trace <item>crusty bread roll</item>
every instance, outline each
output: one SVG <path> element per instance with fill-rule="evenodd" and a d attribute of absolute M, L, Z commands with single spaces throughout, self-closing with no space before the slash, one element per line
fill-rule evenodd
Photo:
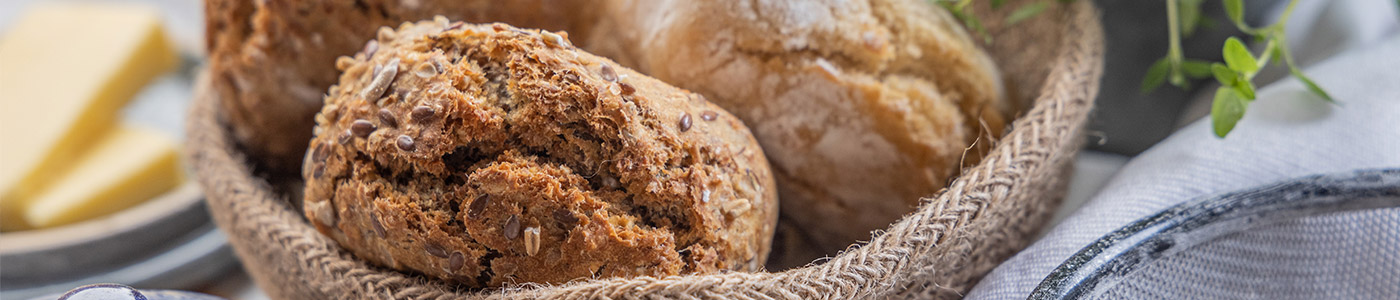
<path fill-rule="evenodd" d="M 306 181 L 304 211 L 311 224 L 360 257 L 388 267 L 409 270 L 478 287 L 524 282 L 561 283 L 580 278 L 698 273 L 726 270 L 758 271 L 765 263 L 777 215 L 776 189 L 768 164 L 756 141 L 738 119 L 698 95 L 674 87 L 573 47 L 566 35 L 497 25 L 453 24 L 442 18 L 380 33 L 377 49 L 341 58 L 336 65 L 345 72 L 327 96 L 302 169 Z"/>
<path fill-rule="evenodd" d="M 290 1 L 206 0 L 206 38 L 212 87 L 221 100 L 222 109 L 236 139 L 263 169 L 274 174 L 295 172 L 311 137 L 312 117 L 319 108 L 326 89 L 336 82 L 338 73 L 334 67 L 335 58 L 374 46 L 366 44 L 381 26 L 394 26 L 404 22 L 429 19 L 436 15 L 469 22 L 505 22 L 520 26 L 582 33 L 590 23 L 593 10 L 583 9 L 589 2 L 567 0 L 423 0 L 401 1 L 379 0 L 312 0 Z"/>
<path fill-rule="evenodd" d="M 794 221 L 829 254 L 869 237 L 871 230 L 884 228 L 917 205 L 919 198 L 938 192 L 960 167 L 978 161 L 978 151 L 964 152 L 976 141 L 983 146 L 999 135 L 1012 112 L 995 66 L 947 12 L 922 0 L 765 0 L 751 1 L 611 0 L 588 40 L 589 49 L 657 78 L 702 94 L 747 122 L 767 152 L 777 175 L 785 218 Z"/>
<path fill-rule="evenodd" d="M 235 135 L 255 158 L 261 158 L 274 170 L 296 169 L 293 161 L 302 155 L 320 93 L 335 80 L 332 58 L 364 50 L 376 27 L 441 14 L 470 21 L 502 21 L 521 26 L 567 31 L 587 49 L 662 80 L 702 94 L 747 122 L 775 165 L 785 217 L 806 232 L 787 234 L 785 249 L 831 253 L 869 236 L 870 230 L 883 228 L 916 205 L 919 198 L 937 192 L 962 165 L 972 165 L 1001 133 L 1016 108 L 1007 101 L 994 65 L 946 12 L 922 0 L 763 0 L 653 1 L 631 0 L 580 1 L 558 0 L 491 1 L 476 0 L 360 1 L 337 0 L 279 1 L 207 0 L 212 73 Z M 813 257 L 795 254 L 779 266 L 808 261 Z M 802 244 L 815 241 L 819 248 Z"/>

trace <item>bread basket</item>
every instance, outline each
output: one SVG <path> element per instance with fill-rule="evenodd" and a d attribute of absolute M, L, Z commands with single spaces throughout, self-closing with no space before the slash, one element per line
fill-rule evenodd
<path fill-rule="evenodd" d="M 208 76 L 201 77 L 187 124 L 187 153 L 207 194 L 208 206 L 218 225 L 224 229 L 244 267 L 270 296 L 283 299 L 434 298 L 711 298 L 718 299 L 907 298 L 958 298 L 996 265 L 1029 243 L 1064 195 L 1071 164 L 1083 141 L 1084 126 L 1098 88 L 1102 65 L 1102 35 L 1097 13 L 1089 1 L 1079 1 L 1054 5 L 1041 14 L 1009 27 L 998 24 L 1011 9 L 1002 9 L 983 16 L 991 41 L 986 47 L 1000 65 L 1012 94 L 1030 104 L 980 163 L 967 168 L 944 190 L 922 201 L 917 210 L 872 237 L 868 243 L 854 245 L 838 255 L 806 267 L 759 273 L 737 272 L 656 278 L 582 280 L 560 285 L 528 285 L 502 289 L 474 290 L 413 274 L 378 267 L 358 259 L 312 228 L 277 186 L 296 186 L 258 176 L 231 139 L 229 128 L 220 121 L 217 95 L 210 92 Z"/>

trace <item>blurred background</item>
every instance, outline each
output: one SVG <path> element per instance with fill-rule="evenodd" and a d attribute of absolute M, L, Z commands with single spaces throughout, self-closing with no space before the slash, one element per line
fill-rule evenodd
<path fill-rule="evenodd" d="M 133 204 L 131 209 L 139 213 L 121 212 L 123 217 L 152 219 L 16 231 L 0 233 L 0 299 L 21 299 L 61 291 L 86 283 L 119 282 L 143 288 L 192 290 L 233 299 L 260 299 L 264 297 L 241 271 L 219 232 L 210 222 L 198 192 L 183 184 L 160 193 L 159 202 L 176 207 L 148 208 L 149 204 Z M 1057 220 L 1090 197 L 1129 159 L 1157 143 L 1175 130 L 1208 114 L 1212 84 L 1205 80 L 1194 81 L 1189 90 L 1165 85 L 1150 93 L 1143 93 L 1139 86 L 1146 68 L 1166 53 L 1168 37 L 1164 1 L 1098 0 L 1107 40 L 1105 73 L 1090 125 L 1087 150 L 1081 154 L 1068 199 Z M 131 97 L 118 114 L 121 121 L 156 130 L 179 144 L 184 115 L 192 94 L 193 76 L 203 63 L 204 52 L 203 3 L 197 0 L 115 0 L 82 2 L 142 6 L 154 11 L 174 56 L 174 65 L 154 78 Z M 1304 67 L 1345 50 L 1397 34 L 1395 0 L 1304 0 L 1290 25 L 1290 37 L 1295 45 L 1289 45 Z M 1227 37 L 1238 34 L 1226 19 L 1220 1 L 1205 1 L 1201 11 L 1217 25 L 1204 27 L 1183 42 L 1186 58 L 1220 61 L 1220 47 Z M 8 0 L 0 2 L 0 39 L 14 38 L 21 29 L 15 26 L 45 0 Z M 1252 24 L 1270 23 L 1279 13 L 1278 0 L 1246 0 L 1247 21 Z M 14 72 L 25 60 L 7 56 L 0 63 L 0 72 Z M 1256 84 L 1263 86 L 1286 75 L 1278 70 L 1265 70 Z M 3 136 L 6 149 L 17 146 L 15 137 Z M 99 55 L 108 49 L 82 49 Z M 5 90 L 6 97 L 18 95 Z M 25 101 L 7 98 L 0 101 Z"/>

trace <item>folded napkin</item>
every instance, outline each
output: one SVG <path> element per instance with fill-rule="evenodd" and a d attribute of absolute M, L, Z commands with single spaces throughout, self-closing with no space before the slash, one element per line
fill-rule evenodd
<path fill-rule="evenodd" d="M 1112 232 L 1167 211 L 1200 204 L 1210 208 L 1211 199 L 1240 199 L 1239 191 L 1254 189 L 1274 190 L 1290 186 L 1299 187 L 1302 198 L 1327 194 L 1337 188 L 1308 182 L 1307 177 L 1326 173 L 1333 183 L 1349 174 L 1374 181 L 1377 169 L 1400 168 L 1400 36 L 1392 35 L 1383 41 L 1341 53 L 1306 70 L 1311 77 L 1328 90 L 1340 104 L 1328 104 L 1308 92 L 1297 80 L 1285 79 L 1261 89 L 1243 119 L 1225 140 L 1213 136 L 1209 118 L 1198 120 L 1130 161 L 1095 197 L 1041 239 L 994 270 L 967 296 L 971 299 L 1022 299 L 1028 297 L 1055 270 L 1081 250 Z M 1134 269 L 1100 270 L 1128 280 L 1092 287 L 1098 296 L 1214 298 L 1396 298 L 1400 291 L 1400 198 L 1378 198 L 1365 206 L 1311 214 L 1288 213 L 1252 215 L 1233 228 L 1241 231 L 1210 234 L 1211 240 L 1175 246 L 1170 257 L 1144 257 Z M 1121 245 L 1077 263 L 1102 267 L 1106 261 L 1123 258 L 1130 245 Z M 1372 192 L 1397 190 L 1383 181 L 1371 183 Z M 1061 292 L 1039 295 L 1057 299 Z M 1175 245 L 1156 245 L 1167 250 Z M 1084 283 L 1069 279 L 1071 285 Z"/>

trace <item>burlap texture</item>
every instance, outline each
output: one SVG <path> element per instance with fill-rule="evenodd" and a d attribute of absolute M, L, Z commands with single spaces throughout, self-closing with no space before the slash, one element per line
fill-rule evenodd
<path fill-rule="evenodd" d="M 215 221 L 226 233 L 244 267 L 270 296 L 281 299 L 344 299 L 377 298 L 413 299 L 480 298 L 520 299 L 539 298 L 588 299 L 603 298 L 776 299 L 958 298 L 996 265 L 1026 245 L 1063 196 L 1070 165 L 1083 140 L 1083 129 L 1097 91 L 1102 68 L 1102 34 L 1096 12 L 1088 0 L 1054 5 L 1043 14 L 1009 27 L 996 24 L 1010 8 L 982 16 L 994 41 L 987 47 L 1004 71 L 1011 94 L 1033 103 L 978 165 L 968 168 L 943 191 L 922 201 L 919 209 L 873 236 L 867 244 L 855 245 L 837 256 L 806 267 L 771 273 L 732 273 L 654 278 L 583 280 L 555 286 L 529 285 L 503 289 L 471 290 L 453 284 L 374 266 L 359 260 L 311 227 L 296 209 L 264 179 L 255 175 L 240 150 L 232 143 L 227 126 L 219 121 L 217 99 L 208 89 L 206 78 L 201 77 L 187 126 L 187 157 L 195 168 Z"/>

